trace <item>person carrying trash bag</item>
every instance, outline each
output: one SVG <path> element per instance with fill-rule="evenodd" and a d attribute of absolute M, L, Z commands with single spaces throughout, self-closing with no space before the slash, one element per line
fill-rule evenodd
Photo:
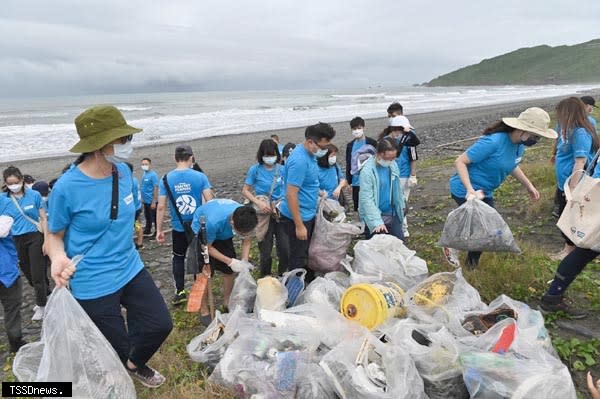
<path fill-rule="evenodd" d="M 541 299 L 540 304 L 540 310 L 544 313 L 548 313 L 560 311 L 564 312 L 574 319 L 579 319 L 584 318 L 588 315 L 583 311 L 570 307 L 564 300 L 564 296 L 566 291 L 570 285 L 586 266 L 600 255 L 600 243 L 596 243 L 597 247 L 592 247 L 595 249 L 583 248 L 577 246 L 563 258 L 558 266 L 553 280 L 550 286 Z M 589 169 L 594 171 L 591 178 L 600 180 L 600 162 L 597 161 L 600 155 L 600 149 L 595 156 L 595 165 L 590 165 Z M 569 186 L 564 186 L 574 189 L 579 180 L 572 177 L 568 182 Z M 588 222 L 592 222 L 592 226 L 598 226 L 600 222 L 597 214 L 595 218 L 591 218 Z M 575 208 L 580 212 L 579 205 Z M 589 198 L 589 191 L 585 196 Z M 564 212 L 569 212 L 567 207 Z M 596 191 L 599 186 L 595 186 Z"/>
<path fill-rule="evenodd" d="M 451 177 L 449 182 L 451 195 L 455 202 L 460 206 L 468 200 L 476 198 L 495 208 L 493 193 L 499 187 L 509 174 L 516 178 L 526 189 L 532 201 L 539 200 L 540 194 L 524 173 L 519 166 L 525 151 L 525 147 L 531 146 L 537 143 L 540 137 L 554 139 L 558 136 L 555 131 L 549 128 L 550 118 L 547 112 L 540 108 L 532 107 L 521 113 L 518 118 L 506 117 L 486 128 L 478 140 L 456 159 L 455 164 L 457 172 Z M 451 248 L 444 247 L 443 251 L 448 262 L 458 268 L 460 264 L 456 251 Z M 482 252 L 469 252 L 467 258 L 467 266 L 474 269 L 478 264 Z"/>
<path fill-rule="evenodd" d="M 249 205 L 243 205 L 229 199 L 213 199 L 197 209 L 194 214 L 191 227 L 195 234 L 200 233 L 201 223 L 201 218 L 205 217 L 206 237 L 212 275 L 215 270 L 223 273 L 223 303 L 227 306 L 234 284 L 234 280 L 238 273 L 245 269 L 252 269 L 252 265 L 248 262 L 252 238 L 258 222 L 255 208 Z M 207 300 L 203 300 L 200 309 L 200 321 L 207 327 L 211 321 Z M 242 239 L 241 260 L 237 259 L 233 240 L 234 234 Z"/>
<path fill-rule="evenodd" d="M 399 239 L 403 239 L 402 223 L 404 211 L 404 200 L 398 167 L 395 161 L 397 156 L 397 144 L 390 138 L 385 138 L 378 142 L 375 155 L 370 158 L 364 165 L 360 173 L 359 210 L 360 219 L 366 223 L 365 233 L 368 239 L 374 234 L 384 233 L 393 235 Z"/>
<path fill-rule="evenodd" d="M 131 375 L 147 387 L 156 388 L 164 383 L 166 378 L 146 364 L 159 348 L 172 330 L 172 321 L 165 302 L 134 246 L 132 235 L 135 211 L 132 174 L 125 161 L 133 151 L 132 138 L 142 130 L 129 126 L 116 106 L 98 105 L 85 110 L 74 121 L 80 141 L 69 150 L 81 154 L 72 167 L 60 177 L 54 186 L 49 201 L 49 216 L 46 248 L 51 261 L 51 275 L 59 289 L 69 284 L 72 294 L 112 346 Z M 72 259 L 77 255 L 84 255 L 75 270 Z M 127 310 L 127 328 L 121 314 L 121 305 Z"/>

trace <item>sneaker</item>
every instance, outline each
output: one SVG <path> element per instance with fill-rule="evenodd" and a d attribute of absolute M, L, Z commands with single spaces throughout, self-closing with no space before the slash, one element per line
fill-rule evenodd
<path fill-rule="evenodd" d="M 403 232 L 403 237 L 405 238 L 409 238 L 410 236 L 410 234 L 408 230 L 404 231 Z"/>
<path fill-rule="evenodd" d="M 443 249 L 443 253 L 448 263 L 456 268 L 460 268 L 460 261 L 458 255 L 458 251 L 452 248 L 444 247 Z"/>
<path fill-rule="evenodd" d="M 180 290 L 182 291 L 177 292 L 172 301 L 172 305 L 175 306 L 183 304 L 187 301 L 187 292 L 184 290 Z"/>
<path fill-rule="evenodd" d="M 34 310 L 34 313 L 31 319 L 33 321 L 39 321 L 43 320 L 43 319 L 45 308 L 44 306 L 37 306 L 37 304 Z"/>
<path fill-rule="evenodd" d="M 552 210 L 552 216 L 558 219 L 559 217 L 560 219 L 560 209 L 558 205 L 555 205 Z"/>
<path fill-rule="evenodd" d="M 166 378 L 161 374 L 157 371 L 150 367 L 145 365 L 132 370 L 126 367 L 130 375 L 139 381 L 143 385 L 149 388 L 158 388 L 165 382 Z"/>
<path fill-rule="evenodd" d="M 146 231 L 146 229 L 143 233 L 143 236 L 146 237 L 150 237 L 154 235 L 151 231 Z"/>
<path fill-rule="evenodd" d="M 549 258 L 554 261 L 561 261 L 570 253 L 564 249 L 560 251 L 560 252 L 552 254 L 549 255 Z"/>
<path fill-rule="evenodd" d="M 573 319 L 581 319 L 587 317 L 587 314 L 584 312 L 570 307 L 564 300 L 562 295 L 551 295 L 545 294 L 540 302 L 539 309 L 543 314 L 559 312 L 559 311 L 563 312 Z"/>

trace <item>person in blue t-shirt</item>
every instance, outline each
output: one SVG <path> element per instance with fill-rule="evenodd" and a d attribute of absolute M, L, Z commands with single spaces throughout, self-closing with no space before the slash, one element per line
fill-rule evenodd
<path fill-rule="evenodd" d="M 516 118 L 504 118 L 485 129 L 482 136 L 455 161 L 457 172 L 450 178 L 450 188 L 451 196 L 459 206 L 469 200 L 480 199 L 490 206 L 495 207 L 493 195 L 495 190 L 499 187 L 509 174 L 518 180 L 527 190 L 532 201 L 538 201 L 541 195 L 519 167 L 526 147 L 536 144 L 540 137 L 555 139 L 557 135 L 554 130 L 548 128 L 550 118 L 546 111 L 540 108 L 534 107 L 527 109 Z M 449 262 L 456 267 L 461 266 L 455 251 L 449 248 L 444 248 L 444 254 Z M 478 265 L 481 252 L 468 252 L 467 265 L 472 269 Z"/>
<path fill-rule="evenodd" d="M 383 130 L 379 137 L 381 139 L 385 137 L 390 137 L 394 139 L 398 147 L 398 154 L 396 161 L 399 169 L 400 177 L 405 203 L 409 200 L 411 189 L 417 185 L 416 168 L 416 162 L 418 159 L 417 146 L 421 143 L 408 119 L 402 115 L 402 105 L 395 103 L 388 108 L 389 120 L 389 126 Z M 403 229 L 403 236 L 406 240 L 409 236 L 407 220 L 405 215 L 402 225 Z M 401 108 L 394 111 L 389 111 L 395 104 Z"/>
<path fill-rule="evenodd" d="M 304 143 L 296 147 L 286 162 L 284 174 L 284 179 L 286 186 L 286 193 L 280 205 L 282 230 L 289 247 L 288 269 L 307 268 L 308 252 L 309 245 L 313 230 L 319 196 L 319 184 L 317 159 L 327 153 L 326 147 L 335 136 L 335 131 L 329 124 L 319 123 L 306 128 Z M 312 277 L 310 270 L 306 277 L 308 282 Z"/>
<path fill-rule="evenodd" d="M 223 273 L 223 293 L 224 305 L 227 306 L 234 282 L 237 273 L 251 266 L 248 262 L 253 233 L 258 223 L 256 210 L 251 206 L 244 206 L 230 199 L 213 199 L 197 209 L 193 216 L 192 229 L 195 234 L 199 234 L 201 227 L 201 220 L 204 216 L 206 228 L 206 237 L 210 259 L 211 273 L 218 271 Z M 201 310 L 201 322 L 207 326 L 210 322 L 209 310 L 207 306 L 207 301 L 203 300 Z M 242 238 L 241 261 L 237 259 L 233 241 L 234 234 Z"/>
<path fill-rule="evenodd" d="M 52 263 L 52 277 L 60 290 L 70 282 L 71 293 L 110 343 L 131 375 L 147 387 L 155 388 L 163 384 L 166 378 L 146 364 L 160 347 L 172 329 L 172 321 L 164 300 L 134 246 L 132 236 L 135 210 L 132 173 L 124 162 L 133 152 L 132 135 L 142 131 L 128 125 L 121 113 L 115 106 L 99 105 L 87 109 L 74 120 L 80 140 L 69 151 L 81 154 L 70 169 L 61 176 L 53 187 L 49 200 L 49 216 L 46 248 Z M 121 306 L 127 310 L 127 328 L 121 313 Z M 84 255 L 75 266 L 72 260 L 76 255 Z"/>
<path fill-rule="evenodd" d="M 589 121 L 592 125 L 596 132 L 598 134 L 597 121 L 592 115 L 593 111 L 598 108 L 595 103 L 595 99 L 593 97 L 589 96 L 584 96 L 580 97 L 580 98 L 583 103 L 584 103 L 586 112 L 587 113 L 587 117 Z"/>
<path fill-rule="evenodd" d="M 345 205 L 343 192 L 342 191 L 348 184 L 344 174 L 337 163 L 337 158 L 338 148 L 332 144 L 327 145 L 328 152 L 323 157 L 316 159 L 319 167 L 319 188 L 327 193 L 327 198 L 334 199 L 340 202 L 340 204 Z"/>
<path fill-rule="evenodd" d="M 191 226 L 193 215 L 197 208 L 214 197 L 209 180 L 205 174 L 192 169 L 195 162 L 193 151 L 189 145 L 181 145 L 176 148 L 175 153 L 176 168 L 164 176 L 159 183 L 159 199 L 157 211 L 157 240 L 160 244 L 165 242 L 163 223 L 168 203 L 171 218 L 172 228 L 172 247 L 173 254 L 172 263 L 175 286 L 175 295 L 172 301 L 172 305 L 180 305 L 186 302 L 188 293 L 184 290 L 185 276 L 185 255 L 192 235 Z M 168 191 L 165 182 L 166 179 L 168 183 Z"/>
<path fill-rule="evenodd" d="M 564 186 L 570 176 L 584 169 L 595 153 L 599 146 L 598 138 L 595 129 L 588 119 L 584 104 L 578 97 L 570 97 L 559 102 L 556 108 L 558 137 L 556 145 L 555 167 L 558 195 L 558 215 L 562 214 L 567 202 L 564 192 Z M 561 233 L 565 242 L 563 249 L 550 257 L 554 260 L 561 260 L 571 251 L 575 248 L 572 241 Z M 573 186 L 578 179 L 576 175 L 569 184 Z"/>
<path fill-rule="evenodd" d="M 150 158 L 143 158 L 141 162 L 141 167 L 144 172 L 141 179 L 141 192 L 144 211 L 145 226 L 142 235 L 151 237 L 155 235 L 152 232 L 152 225 L 156 226 L 156 209 L 158 202 L 159 180 L 155 171 L 151 169 L 152 167 Z"/>
<path fill-rule="evenodd" d="M 272 273 L 272 253 L 273 243 L 276 242 L 276 249 L 279 260 L 278 271 L 280 275 L 287 271 L 287 260 L 280 254 L 288 252 L 283 248 L 284 243 L 280 236 L 276 214 L 276 206 L 282 196 L 282 173 L 283 167 L 280 163 L 280 157 L 275 140 L 266 139 L 261 142 L 256 156 L 257 162 L 249 168 L 242 191 L 242 195 L 253 204 L 257 212 L 259 220 L 257 231 L 258 246 L 260 251 L 260 275 L 263 277 Z"/>
<path fill-rule="evenodd" d="M 352 187 L 352 195 L 354 211 L 357 212 L 359 205 L 359 193 L 360 187 L 359 174 L 351 175 L 352 167 L 352 159 L 354 155 L 359 149 L 365 145 L 370 145 L 375 148 L 377 145 L 377 141 L 364 135 L 365 122 L 363 118 L 357 116 L 350 121 L 351 135 L 352 133 L 353 138 L 346 146 L 345 160 L 346 168 L 346 180 Z"/>
<path fill-rule="evenodd" d="M 48 295 L 47 262 L 43 254 L 42 247 L 44 243 L 43 228 L 46 224 L 46 214 L 41 195 L 36 191 L 24 186 L 24 179 L 20 170 L 12 165 L 3 171 L 3 176 L 6 187 L 4 197 L 10 200 L 5 213 L 13 218 L 14 222 L 11 231 L 19 258 L 19 265 L 30 285 L 34 288 L 36 305 L 32 320 L 39 321 L 43 319 L 44 311 Z"/>
<path fill-rule="evenodd" d="M 563 258 L 558 266 L 553 280 L 550 286 L 546 292 L 542 297 L 540 303 L 540 307 L 543 312 L 555 312 L 562 311 L 572 318 L 577 319 L 583 318 L 587 316 L 586 312 L 570 307 L 564 300 L 564 296 L 569 286 L 588 264 L 599 256 L 600 252 L 584 248 L 576 247 Z M 600 179 L 600 162 L 596 162 L 592 176 L 596 179 Z"/>
<path fill-rule="evenodd" d="M 8 339 L 10 352 L 17 352 L 19 348 L 25 344 L 22 338 L 22 330 L 21 315 L 20 311 L 22 306 L 22 282 L 18 267 L 18 257 L 14 242 L 10 233 L 11 228 L 14 222 L 13 218 L 5 214 L 6 208 L 10 202 L 6 197 L 0 196 L 0 302 L 4 310 L 4 326 Z"/>
<path fill-rule="evenodd" d="M 402 222 L 405 206 L 397 163 L 394 161 L 397 157 L 397 144 L 393 138 L 387 137 L 378 142 L 375 155 L 367 160 L 360 173 L 360 184 L 359 215 L 366 225 L 366 235 L 369 239 L 373 234 L 389 234 L 403 240 Z"/>

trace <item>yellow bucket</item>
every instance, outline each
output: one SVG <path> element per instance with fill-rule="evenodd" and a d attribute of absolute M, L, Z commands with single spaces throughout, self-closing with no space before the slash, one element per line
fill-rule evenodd
<path fill-rule="evenodd" d="M 341 301 L 341 312 L 346 318 L 357 322 L 371 330 L 381 324 L 386 320 L 393 317 L 401 317 L 406 314 L 406 310 L 404 306 L 403 299 L 404 292 L 402 288 L 396 284 L 391 282 L 383 282 L 374 284 L 357 284 L 348 288 L 343 295 Z"/>

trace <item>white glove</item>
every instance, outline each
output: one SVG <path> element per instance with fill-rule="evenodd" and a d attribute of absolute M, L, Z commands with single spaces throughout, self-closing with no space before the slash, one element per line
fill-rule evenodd
<path fill-rule="evenodd" d="M 0 238 L 3 238 L 8 236 L 10 232 L 11 228 L 13 224 L 13 218 L 9 216 L 5 215 L 1 215 L 0 218 Z"/>
<path fill-rule="evenodd" d="M 233 258 L 229 264 L 228 266 L 235 272 L 238 273 L 244 270 L 251 270 L 255 267 L 250 263 L 248 261 L 240 260 Z"/>
<path fill-rule="evenodd" d="M 412 188 L 416 186 L 417 186 L 418 182 L 417 178 L 415 175 L 411 175 L 408 179 L 407 184 L 408 188 Z"/>

